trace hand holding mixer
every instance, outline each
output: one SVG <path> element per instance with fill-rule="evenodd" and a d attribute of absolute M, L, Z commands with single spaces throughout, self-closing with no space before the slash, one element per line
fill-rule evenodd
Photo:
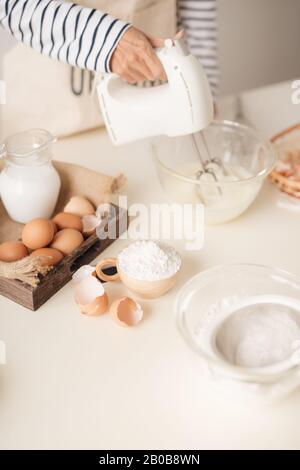
<path fill-rule="evenodd" d="M 219 160 L 210 156 L 207 144 L 201 131 L 209 125 L 213 119 L 214 110 L 212 97 L 209 84 L 201 63 L 195 56 L 191 55 L 182 39 L 171 40 L 167 39 L 163 48 L 156 50 L 157 55 L 165 70 L 168 81 L 162 84 L 148 88 L 130 85 L 114 74 L 104 75 L 97 87 L 97 91 L 107 130 L 113 143 L 119 145 L 143 138 L 164 135 L 171 137 L 191 134 L 201 163 L 201 168 L 196 175 L 199 180 L 203 175 L 209 175 L 217 182 L 216 167 L 224 172 L 224 168 Z M 198 150 L 202 140 L 202 151 Z"/>

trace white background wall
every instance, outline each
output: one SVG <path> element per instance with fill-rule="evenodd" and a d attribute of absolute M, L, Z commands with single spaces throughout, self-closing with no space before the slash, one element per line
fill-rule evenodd
<path fill-rule="evenodd" d="M 300 77 L 300 0 L 219 0 L 219 18 L 221 81 L 220 91 L 222 94 L 251 88 L 274 82 Z M 4 31 L 0 30 L 0 56 L 12 41 Z"/>
<path fill-rule="evenodd" d="M 300 0 L 219 0 L 219 35 L 220 39 L 219 46 L 221 70 L 221 92 L 225 93 L 252 88 L 266 84 L 285 80 L 300 77 Z"/>

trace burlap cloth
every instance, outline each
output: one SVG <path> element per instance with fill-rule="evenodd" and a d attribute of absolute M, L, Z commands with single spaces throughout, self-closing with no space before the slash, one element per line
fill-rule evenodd
<path fill-rule="evenodd" d="M 93 203 L 95 207 L 104 202 L 110 201 L 112 194 L 116 193 L 125 183 L 125 177 L 122 175 L 115 177 L 108 176 L 88 169 L 74 164 L 58 162 L 53 163 L 59 173 L 61 180 L 61 189 L 55 213 L 61 211 L 72 196 L 81 196 L 85 197 Z M 41 266 L 40 260 L 34 263 L 30 257 L 30 261 L 26 258 L 16 263 L 8 263 L 0 262 L 0 276 L 14 279 L 18 279 L 35 286 L 38 281 L 37 274 L 40 272 L 44 273 L 45 269 Z M 10 240 L 16 240 L 20 239 L 22 229 L 23 225 L 13 221 L 9 217 L 1 201 L 0 202 L 0 243 Z M 3 162 L 0 161 L 0 171 L 3 167 Z"/>

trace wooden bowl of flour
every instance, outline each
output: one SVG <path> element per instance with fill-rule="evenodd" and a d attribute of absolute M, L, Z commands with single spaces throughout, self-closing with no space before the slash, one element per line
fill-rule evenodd
<path fill-rule="evenodd" d="M 119 256 L 116 258 L 107 258 L 100 261 L 96 267 L 96 272 L 99 279 L 105 282 L 112 281 L 121 280 L 126 287 L 141 298 L 150 299 L 158 298 L 166 293 L 173 288 L 177 281 L 181 264 L 181 260 L 178 254 L 178 269 L 170 275 L 159 279 L 152 280 L 140 279 L 134 275 L 127 273 L 120 265 Z M 102 271 L 108 267 L 115 267 L 117 271 L 114 275 L 108 275 Z M 124 250 L 119 254 L 121 255 Z"/>

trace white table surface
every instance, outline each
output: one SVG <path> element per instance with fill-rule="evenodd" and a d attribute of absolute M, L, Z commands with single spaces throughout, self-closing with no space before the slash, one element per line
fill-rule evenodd
<path fill-rule="evenodd" d="M 197 357 L 189 350 L 179 334 L 174 321 L 173 302 L 177 288 L 158 300 L 143 302 L 145 318 L 138 328 L 124 329 L 114 324 L 108 315 L 92 318 L 81 316 L 73 300 L 73 287 L 68 284 L 36 312 L 32 312 L 4 298 L 0 298 L 0 338 L 7 343 L 7 366 L 0 366 L 0 448 L 5 449 L 17 448 L 108 449 L 154 449 L 285 448 L 300 448 L 300 393 L 296 392 L 280 403 L 270 407 L 258 408 L 236 403 L 234 395 L 229 400 L 213 390 L 201 376 Z M 178 288 L 191 276 L 208 267 L 227 262 L 251 262 L 278 266 L 300 275 L 299 252 L 300 227 L 299 215 L 276 207 L 277 191 L 267 183 L 251 208 L 238 219 L 225 225 L 206 228 L 205 245 L 201 252 L 185 252 L 183 242 L 173 242 L 183 257 L 183 268 Z M 61 141 L 56 145 L 56 159 L 82 164 L 93 169 L 113 174 L 123 170 L 129 181 L 127 192 L 131 202 L 162 202 L 165 197 L 159 185 L 148 151 L 143 143 L 137 143 L 121 148 L 113 148 L 104 131 L 96 131 Z M 121 285 L 111 284 L 106 286 L 111 297 L 127 293 Z M 118 240 L 105 252 L 105 256 L 115 256 L 126 242 Z"/>

